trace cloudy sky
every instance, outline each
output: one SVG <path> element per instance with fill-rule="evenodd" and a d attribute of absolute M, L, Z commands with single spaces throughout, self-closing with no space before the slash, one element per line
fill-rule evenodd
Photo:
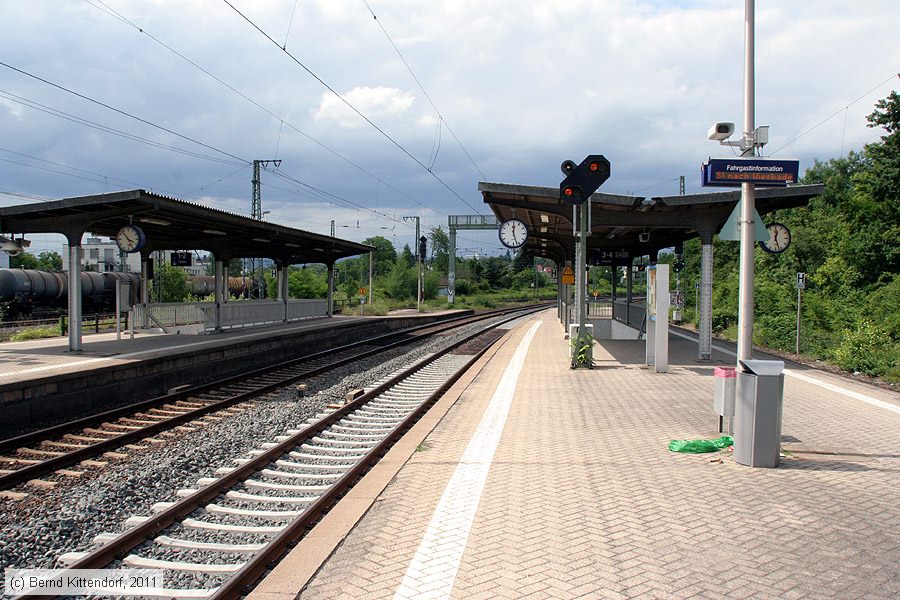
<path fill-rule="evenodd" d="M 737 0 L 39 0 L 0 0 L 0 206 L 139 187 L 242 214 L 250 214 L 252 159 L 281 159 L 281 167 L 263 173 L 262 203 L 270 221 L 326 234 L 335 220 L 337 236 L 357 241 L 382 234 L 400 247 L 414 239 L 412 225 L 402 217 L 420 216 L 425 229 L 446 224 L 448 214 L 488 213 L 477 190 L 478 181 L 556 186 L 560 180 L 559 162 L 602 152 L 612 163 L 612 176 L 601 191 L 651 196 L 678 193 L 678 176 L 686 175 L 688 193 L 699 191 L 699 165 L 709 157 L 731 154 L 705 138 L 713 121 L 742 121 L 743 1 Z M 801 159 L 801 171 L 815 159 L 828 160 L 876 139 L 882 133 L 865 127 L 874 102 L 900 87 L 899 3 L 895 0 L 760 1 L 756 3 L 757 125 L 771 125 L 767 155 Z M 464 254 L 498 252 L 499 245 L 493 232 L 465 232 L 459 242 Z M 32 250 L 61 250 L 62 239 L 38 235 Z"/>

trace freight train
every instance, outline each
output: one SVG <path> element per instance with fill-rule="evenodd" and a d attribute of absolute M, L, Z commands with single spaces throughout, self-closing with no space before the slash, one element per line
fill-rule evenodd
<path fill-rule="evenodd" d="M 46 312 L 50 309 L 64 309 L 68 302 L 68 273 L 26 269 L 0 269 L 0 310 L 5 320 L 28 317 L 37 311 Z M 141 278 L 139 274 L 118 272 L 81 272 L 82 304 L 84 313 L 115 311 L 116 281 L 124 281 L 130 284 L 130 297 L 126 300 L 131 303 L 140 302 Z M 214 293 L 214 276 L 190 276 L 192 294 L 196 297 L 204 297 Z M 228 277 L 229 294 L 243 296 L 247 285 L 240 277 Z"/>

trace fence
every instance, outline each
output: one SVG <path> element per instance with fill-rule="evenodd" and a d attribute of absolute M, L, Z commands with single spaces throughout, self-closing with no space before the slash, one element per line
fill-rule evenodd
<path fill-rule="evenodd" d="M 222 303 L 218 311 L 215 302 L 170 303 L 149 304 L 145 306 L 137 305 L 133 308 L 135 325 L 139 327 L 143 326 L 158 327 L 165 329 L 178 326 L 197 325 L 205 331 L 215 330 L 218 326 L 222 329 L 229 329 L 325 316 L 327 308 L 327 301 L 322 299 L 292 299 L 286 303 L 275 300 L 259 300 Z"/>
<path fill-rule="evenodd" d="M 639 330 L 643 330 L 645 314 L 645 307 L 642 303 L 638 304 L 633 301 L 629 304 L 624 300 L 617 299 L 614 304 L 613 309 L 613 318 L 618 321 Z"/>

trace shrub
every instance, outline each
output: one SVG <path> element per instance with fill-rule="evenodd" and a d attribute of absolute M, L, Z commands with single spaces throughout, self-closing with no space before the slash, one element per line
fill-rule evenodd
<path fill-rule="evenodd" d="M 10 337 L 10 341 L 26 341 L 28 340 L 55 337 L 59 337 L 59 332 L 58 328 L 53 328 L 47 327 L 45 328 L 31 328 L 22 330 L 17 332 Z"/>
<path fill-rule="evenodd" d="M 843 338 L 834 351 L 834 361 L 840 367 L 850 371 L 863 373 L 872 376 L 880 376 L 892 371 L 896 372 L 896 368 L 900 362 L 900 344 L 895 343 L 884 329 L 867 320 L 862 320 L 854 330 L 844 330 Z"/>
<path fill-rule="evenodd" d="M 713 310 L 711 322 L 713 331 L 720 332 L 726 329 L 731 325 L 737 323 L 737 315 L 733 312 L 726 310 Z"/>

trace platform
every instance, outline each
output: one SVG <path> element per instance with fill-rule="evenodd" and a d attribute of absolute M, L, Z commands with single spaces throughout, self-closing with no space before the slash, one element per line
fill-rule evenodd
<path fill-rule="evenodd" d="M 206 334 L 169 334 L 137 332 L 132 340 L 129 333 L 123 331 L 119 340 L 114 332 L 84 335 L 82 352 L 69 352 L 66 338 L 53 338 L 0 344 L 0 408 L 6 418 L 0 422 L 0 437 L 14 435 L 22 431 L 163 394 L 171 389 L 237 374 L 390 331 L 447 318 L 468 311 L 441 311 L 432 313 L 394 315 L 383 317 L 340 316 L 315 318 L 287 323 Z"/>
<path fill-rule="evenodd" d="M 595 351 L 596 369 L 571 371 L 566 360 L 567 344 L 554 311 L 546 311 L 515 329 L 435 406 L 249 596 L 256 600 L 362 598 L 868 598 L 900 598 L 900 484 L 900 395 L 797 365 L 786 365 L 782 461 L 778 469 L 753 469 L 736 464 L 728 454 L 684 455 L 667 451 L 669 440 L 717 436 L 717 417 L 712 411 L 713 367 L 734 362 L 733 348 L 715 344 L 712 362 L 696 362 L 696 343 L 675 335 L 670 340 L 670 372 L 660 375 L 643 366 L 643 341 L 605 341 Z"/>

